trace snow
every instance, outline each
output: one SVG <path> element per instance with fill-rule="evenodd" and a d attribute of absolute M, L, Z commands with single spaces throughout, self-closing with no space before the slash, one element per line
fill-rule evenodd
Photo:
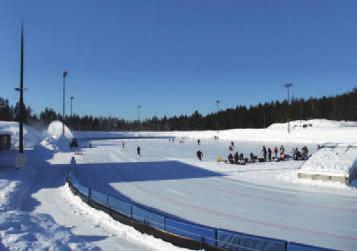
<path fill-rule="evenodd" d="M 0 152 L 0 210 L 0 250 L 121 250 L 125 251 L 138 250 L 148 251 L 153 250 L 185 250 L 151 236 L 142 234 L 134 229 L 116 222 L 102 212 L 95 210 L 84 204 L 75 196 L 70 193 L 65 183 L 66 171 L 73 152 L 68 150 L 64 151 L 62 145 L 64 139 L 49 137 L 33 148 L 24 150 L 28 160 L 25 168 L 17 170 L 8 164 L 13 161 L 17 154 L 15 150 Z"/>
<path fill-rule="evenodd" d="M 282 239 L 344 250 L 355 250 L 357 245 L 355 237 L 357 233 L 354 227 L 357 223 L 354 215 L 357 209 L 357 189 L 346 185 L 325 184 L 298 182 L 297 173 L 304 161 L 289 161 L 258 163 L 250 163 L 244 166 L 227 164 L 215 161 L 217 154 L 227 154 L 229 141 L 208 139 L 202 140 L 199 146 L 194 139 L 186 139 L 183 144 L 160 139 L 126 140 L 125 148 L 121 147 L 121 140 L 98 140 L 92 141 L 94 148 L 83 149 L 82 153 L 77 159 L 76 176 L 86 185 L 115 196 L 126 196 L 127 198 L 185 219 L 211 226 Z M 259 155 L 262 144 L 272 147 L 275 142 L 248 142 L 240 141 L 235 143 L 235 150 L 246 153 L 251 151 Z M 199 161 L 194 155 L 198 148 L 204 152 L 204 161 Z M 136 148 L 139 144 L 143 152 L 140 157 L 136 155 Z M 295 144 L 285 145 L 288 150 L 297 145 Z"/>
<path fill-rule="evenodd" d="M 17 122 L 0 121 L 0 133 L 9 133 L 11 136 L 11 144 L 12 148 L 14 148 L 18 147 L 19 129 L 19 123 Z M 34 146 L 41 141 L 44 137 L 44 132 L 39 131 L 32 128 L 26 125 L 24 125 L 24 144 L 26 148 L 29 148 Z"/>
<path fill-rule="evenodd" d="M 62 136 L 63 130 L 63 123 L 60 121 L 54 121 L 50 123 L 48 127 L 48 134 L 52 137 L 56 139 L 58 139 Z M 65 129 L 64 128 L 65 135 L 64 133 L 65 138 L 69 139 L 73 138 L 73 135 L 70 129 L 65 125 L 64 127 Z"/>
<path fill-rule="evenodd" d="M 310 173 L 330 175 L 336 175 L 348 177 L 351 174 L 357 172 L 357 146 L 339 144 L 334 147 L 325 147 L 321 149 L 317 152 L 302 166 L 301 171 L 305 173 Z"/>
<path fill-rule="evenodd" d="M 79 138 L 106 138 L 136 136 L 140 135 L 143 136 L 174 136 L 178 138 L 205 139 L 211 139 L 218 135 L 220 140 L 249 141 L 261 142 L 259 141 L 274 142 L 301 143 L 310 144 L 322 144 L 330 142 L 347 143 L 357 143 L 357 122 L 341 121 L 334 121 L 319 119 L 303 121 L 291 121 L 291 130 L 290 135 L 287 131 L 287 123 L 279 124 L 274 124 L 267 128 L 263 129 L 236 129 L 215 131 L 217 130 L 198 131 L 147 132 L 84 132 L 76 132 L 75 130 L 74 135 Z M 311 124 L 313 127 L 302 127 L 303 124 Z"/>
<path fill-rule="evenodd" d="M 115 195 L 121 194 L 146 205 L 198 222 L 239 231 L 348 250 L 355 250 L 356 222 L 353 216 L 357 209 L 357 182 L 349 185 L 297 179 L 297 173 L 304 164 L 315 170 L 318 163 L 332 163 L 336 173 L 347 173 L 355 168 L 355 149 L 335 150 L 345 160 L 331 158 L 331 153 L 313 155 L 310 164 L 299 161 L 290 161 L 259 163 L 251 163 L 245 166 L 231 165 L 215 161 L 218 156 L 226 158 L 230 141 L 235 141 L 235 151 L 243 152 L 246 157 L 251 151 L 261 157 L 261 145 L 272 148 L 283 143 L 288 154 L 292 148 L 307 145 L 311 153 L 315 153 L 317 144 L 332 142 L 352 144 L 357 142 L 357 131 L 356 122 L 313 120 L 301 122 L 292 122 L 292 132 L 288 135 L 285 124 L 277 124 L 265 129 L 239 129 L 216 131 L 158 132 L 72 132 L 66 127 L 66 135 L 62 137 L 62 124 L 58 121 L 51 124 L 46 132 L 40 132 L 25 126 L 25 154 L 28 160 L 25 168 L 18 170 L 13 169 L 17 153 L 13 150 L 0 153 L 0 250 L 46 249 L 63 250 L 170 250 L 183 250 L 154 237 L 142 234 L 130 227 L 115 221 L 105 214 L 88 206 L 70 192 L 65 183 L 66 168 L 74 153 L 67 147 L 71 137 L 92 138 L 143 136 L 174 136 L 178 138 L 173 144 L 166 139 L 136 140 L 119 139 L 115 140 L 91 140 L 93 148 L 75 149 L 81 155 L 75 155 L 79 167 L 75 172 L 86 184 Z M 18 130 L 18 122 L 0 122 L 0 132 L 11 132 L 15 146 Z M 203 161 L 197 161 L 195 154 L 199 148 L 204 154 Z M 135 150 L 139 144 L 142 149 L 142 155 L 138 157 Z M 197 145 L 197 138 L 201 139 L 201 145 Z M 313 125 L 304 128 L 304 123 Z M 126 142 L 124 150 L 120 144 Z M 184 143 L 180 144 L 178 139 L 183 139 Z M 212 139 L 218 134 L 219 140 Z M 85 140 L 82 145 L 89 144 Z"/>

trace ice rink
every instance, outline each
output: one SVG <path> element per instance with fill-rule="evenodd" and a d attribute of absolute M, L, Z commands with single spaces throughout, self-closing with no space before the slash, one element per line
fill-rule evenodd
<path fill-rule="evenodd" d="M 215 227 L 314 245 L 345 250 L 357 250 L 357 194 L 356 189 L 343 186 L 324 186 L 296 182 L 294 175 L 303 162 L 295 161 L 256 163 L 240 166 L 216 162 L 217 155 L 226 158 L 229 141 L 203 140 L 199 146 L 195 140 L 184 139 L 184 143 L 180 144 L 177 139 L 175 143 L 164 140 L 154 140 L 125 140 L 125 148 L 121 147 L 124 140 L 104 140 L 91 142 L 95 148 L 85 149 L 82 155 L 77 156 L 78 167 L 76 173 L 83 184 L 116 196 L 120 196 L 166 213 L 194 222 Z M 244 142 L 235 141 L 235 149 L 247 155 L 251 152 L 260 155 L 262 145 L 273 147 L 277 144 Z M 199 148 L 204 154 L 204 160 L 200 162 L 196 158 L 195 153 Z M 137 156 L 136 148 L 139 144 L 142 150 L 142 156 Z M 288 152 L 297 144 L 285 145 Z M 314 149 L 314 145 L 309 145 L 310 150 Z"/>

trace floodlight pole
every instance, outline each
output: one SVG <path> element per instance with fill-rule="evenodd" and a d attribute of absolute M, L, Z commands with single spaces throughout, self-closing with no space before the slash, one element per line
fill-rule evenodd
<path fill-rule="evenodd" d="M 289 82 L 285 84 L 284 85 L 284 86 L 287 90 L 287 103 L 288 103 L 287 105 L 288 109 L 287 113 L 288 125 L 288 134 L 290 134 L 290 118 L 289 114 L 290 98 L 290 88 L 294 85 L 290 82 Z"/>
<path fill-rule="evenodd" d="M 73 114 L 73 102 L 74 96 L 71 96 L 70 99 L 70 115 L 72 118 Z"/>
<path fill-rule="evenodd" d="M 217 134 L 219 134 L 219 123 L 218 120 L 219 122 L 218 114 L 220 107 L 219 108 L 220 104 L 220 100 L 216 100 L 216 104 L 217 114 Z"/>
<path fill-rule="evenodd" d="M 24 27 L 22 22 L 21 27 L 21 36 L 20 55 L 20 84 L 19 88 L 16 88 L 17 92 L 18 90 L 20 94 L 19 101 L 19 149 L 19 153 L 23 153 L 24 151 L 24 142 L 23 133 L 24 113 L 24 102 L 23 98 L 24 86 L 23 82 L 24 64 Z"/>
<path fill-rule="evenodd" d="M 63 105 L 62 109 L 63 107 L 62 114 L 62 134 L 64 137 L 65 133 L 65 127 L 64 123 L 65 117 L 65 81 L 68 74 L 67 70 L 66 72 L 65 70 L 62 75 L 63 79 Z"/>

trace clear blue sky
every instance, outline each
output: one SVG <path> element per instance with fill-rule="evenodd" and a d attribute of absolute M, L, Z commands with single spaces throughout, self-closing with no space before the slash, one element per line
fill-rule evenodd
<path fill-rule="evenodd" d="M 206 0 L 147 0 L 143 1 L 97 0 L 25 1 L 9 0 L 0 2 L 0 96 L 8 98 L 13 103 L 18 99 L 14 88 L 19 82 L 19 33 L 21 17 L 25 22 L 25 84 L 28 89 L 25 100 L 37 112 L 47 106 L 61 112 L 61 71 L 69 70 L 68 85 L 68 96 L 75 95 L 74 109 L 78 114 L 111 115 L 132 119 L 136 118 L 138 104 L 142 105 L 142 117 L 189 114 L 197 109 L 204 114 L 215 111 L 215 100 L 220 99 L 224 108 L 285 98 L 284 82 L 290 81 L 294 82 L 293 95 L 297 97 L 332 95 L 350 90 L 357 85 L 357 1 L 335 0 L 290 0 L 257 1 L 253 0 L 210 1 Z"/>

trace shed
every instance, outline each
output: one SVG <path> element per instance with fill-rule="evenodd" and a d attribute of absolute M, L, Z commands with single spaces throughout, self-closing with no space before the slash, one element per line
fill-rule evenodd
<path fill-rule="evenodd" d="M 9 133 L 0 132 L 0 151 L 9 150 L 11 146 L 11 134 Z"/>

